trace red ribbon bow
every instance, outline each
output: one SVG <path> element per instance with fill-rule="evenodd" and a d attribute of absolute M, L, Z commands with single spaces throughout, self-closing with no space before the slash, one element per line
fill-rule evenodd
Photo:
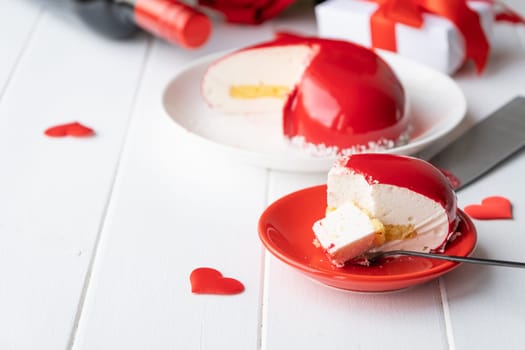
<path fill-rule="evenodd" d="M 232 23 L 253 24 L 259 24 L 267 20 L 276 16 L 290 5 L 295 0 L 198 0 L 199 5 L 206 6 L 221 12 L 223 13 L 227 21 Z"/>
<path fill-rule="evenodd" d="M 370 21 L 372 42 L 373 47 L 396 51 L 395 24 L 400 23 L 420 29 L 423 24 L 423 13 L 427 13 L 434 14 L 449 19 L 464 37 L 466 47 L 465 60 L 472 59 L 476 66 L 478 72 L 482 72 L 487 62 L 489 50 L 489 44 L 480 22 L 479 15 L 473 10 L 468 7 L 465 0 L 369 0 L 380 4 L 372 16 Z"/>

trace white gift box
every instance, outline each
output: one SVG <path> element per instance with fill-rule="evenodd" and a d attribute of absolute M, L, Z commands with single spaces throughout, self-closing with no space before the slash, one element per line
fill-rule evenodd
<path fill-rule="evenodd" d="M 433 14 L 423 13 L 423 24 L 421 28 L 415 28 L 399 23 L 395 23 L 395 32 L 397 53 L 425 64 L 443 73 L 452 74 L 463 64 L 465 55 L 465 43 L 462 35 L 452 22 L 445 18 Z M 372 1 L 356 0 L 328 0 L 316 6 L 315 10 L 318 33 L 320 37 L 348 40 L 371 48 L 370 16 L 376 11 L 378 4 Z M 493 9 L 490 4 L 480 1 L 470 1 L 466 4 L 479 14 L 482 27 L 489 41 L 494 21 Z"/>

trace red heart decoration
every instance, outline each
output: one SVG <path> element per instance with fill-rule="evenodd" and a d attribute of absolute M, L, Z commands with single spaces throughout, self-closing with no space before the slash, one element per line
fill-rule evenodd
<path fill-rule="evenodd" d="M 511 202 L 507 198 L 500 196 L 490 196 L 492 197 L 487 197 L 482 200 L 481 205 L 469 205 L 464 208 L 464 211 L 471 217 L 477 219 L 512 219 L 512 213 Z"/>
<path fill-rule="evenodd" d="M 201 267 L 201 268 L 194 269 L 190 275 L 190 280 L 193 293 L 202 294 L 223 294 L 221 295 L 237 294 L 244 291 L 244 285 L 238 280 L 231 278 L 223 277 L 222 273 L 212 268 Z"/>
<path fill-rule="evenodd" d="M 94 135 L 94 130 L 81 124 L 77 122 L 70 123 L 54 126 L 49 128 L 45 130 L 44 134 L 51 137 L 67 137 L 65 136 L 82 137 L 90 136 Z"/>

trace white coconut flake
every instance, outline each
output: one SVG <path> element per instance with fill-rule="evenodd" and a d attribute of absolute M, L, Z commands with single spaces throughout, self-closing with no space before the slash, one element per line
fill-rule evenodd
<path fill-rule="evenodd" d="M 410 140 L 409 136 L 412 128 L 409 126 L 406 131 L 399 136 L 397 140 L 394 140 L 383 138 L 369 142 L 363 145 L 355 145 L 349 148 L 344 149 L 340 149 L 336 146 L 327 146 L 324 144 L 314 144 L 309 142 L 302 136 L 294 136 L 288 139 L 293 146 L 303 149 L 308 154 L 315 157 L 343 157 L 355 154 L 369 152 L 373 153 L 387 150 L 407 144 Z"/>

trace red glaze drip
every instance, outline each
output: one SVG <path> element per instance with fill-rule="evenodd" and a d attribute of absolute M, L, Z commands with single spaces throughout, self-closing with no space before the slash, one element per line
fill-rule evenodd
<path fill-rule="evenodd" d="M 224 277 L 219 271 L 212 268 L 203 267 L 197 268 L 190 273 L 190 280 L 193 293 L 200 294 L 221 294 L 225 295 L 232 294 L 237 294 L 244 291 L 244 285 L 236 279 Z"/>
<path fill-rule="evenodd" d="M 281 33 L 274 41 L 255 46 L 251 48 L 290 45 L 309 45 L 317 52 L 303 74 L 302 79 L 289 96 L 283 108 L 283 133 L 289 137 L 303 136 L 307 142 L 329 146 L 336 146 L 341 150 L 381 139 L 396 140 L 406 131 L 407 123 L 405 116 L 405 96 L 403 87 L 387 63 L 372 51 L 364 47 L 344 41 L 307 37 Z"/>
<path fill-rule="evenodd" d="M 456 196 L 448 180 L 441 171 L 426 161 L 412 157 L 388 154 L 372 153 L 367 154 L 358 154 L 349 156 L 343 165 L 356 173 L 363 175 L 369 184 L 379 183 L 393 185 L 406 188 L 429 198 L 441 204 L 447 213 L 449 220 L 449 232 L 454 232 L 457 225 L 457 201 Z"/>
<path fill-rule="evenodd" d="M 452 173 L 452 172 L 445 169 L 439 168 L 439 170 L 443 173 L 450 183 L 451 187 L 455 190 L 461 185 L 461 182 L 459 178 Z"/>

